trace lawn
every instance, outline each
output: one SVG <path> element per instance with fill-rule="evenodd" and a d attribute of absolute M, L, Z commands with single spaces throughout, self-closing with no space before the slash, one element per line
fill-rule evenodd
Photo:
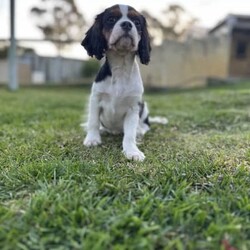
<path fill-rule="evenodd" d="M 238 85 L 187 91 L 156 93 L 147 93 L 145 97 L 153 115 L 165 116 L 170 120 L 168 125 L 153 124 L 151 129 L 140 144 L 140 149 L 146 154 L 146 160 L 141 163 L 126 160 L 121 151 L 121 136 L 104 136 L 103 145 L 95 148 L 85 148 L 82 144 L 84 133 L 80 126 L 86 106 L 89 90 L 78 88 L 24 88 L 15 93 L 8 92 L 4 87 L 0 91 L 0 249 L 50 249 L 84 249 L 88 250 L 123 249 L 173 249 L 224 250 L 228 244 L 239 250 L 250 250 L 250 82 Z"/>

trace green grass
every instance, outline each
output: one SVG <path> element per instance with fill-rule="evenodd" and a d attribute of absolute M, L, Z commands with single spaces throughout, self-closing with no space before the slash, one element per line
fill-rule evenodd
<path fill-rule="evenodd" d="M 0 249 L 102 249 L 172 249 L 224 249 L 223 239 L 238 249 L 246 250 L 250 247 L 250 85 L 246 83 L 241 85 L 190 91 L 146 94 L 145 98 L 149 104 L 152 115 L 168 116 L 169 122 L 167 126 L 155 124 L 140 144 L 140 149 L 146 154 L 146 159 L 142 164 L 126 160 L 121 153 L 121 136 L 104 136 L 102 146 L 90 149 L 82 146 L 84 134 L 80 126 L 89 92 L 83 89 L 57 88 L 24 88 L 14 94 L 0 88 Z"/>

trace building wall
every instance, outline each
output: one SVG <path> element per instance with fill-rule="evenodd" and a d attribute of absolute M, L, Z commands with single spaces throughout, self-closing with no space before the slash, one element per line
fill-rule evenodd
<path fill-rule="evenodd" d="M 226 37 L 227 36 L 217 37 L 210 36 L 201 40 L 191 40 L 184 43 L 180 43 L 175 41 L 167 41 L 161 46 L 152 49 L 151 61 L 148 66 L 142 66 L 142 75 L 145 86 L 152 87 L 184 87 L 199 86 L 204 85 L 207 77 L 215 77 L 226 78 L 228 75 L 229 51 L 229 43 Z"/>

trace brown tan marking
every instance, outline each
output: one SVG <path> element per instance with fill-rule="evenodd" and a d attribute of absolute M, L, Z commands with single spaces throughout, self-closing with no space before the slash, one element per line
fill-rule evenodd
<path fill-rule="evenodd" d="M 141 16 L 140 15 L 136 10 L 131 8 L 131 9 L 128 10 L 128 14 L 127 14 L 129 18 L 137 17 Z"/>

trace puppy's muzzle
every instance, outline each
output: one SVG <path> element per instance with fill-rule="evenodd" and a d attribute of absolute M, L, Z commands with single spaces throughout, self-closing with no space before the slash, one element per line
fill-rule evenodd
<path fill-rule="evenodd" d="M 131 22 L 127 21 L 125 21 L 120 24 L 122 25 L 120 25 L 123 31 L 128 32 L 132 29 L 132 25 Z"/>

